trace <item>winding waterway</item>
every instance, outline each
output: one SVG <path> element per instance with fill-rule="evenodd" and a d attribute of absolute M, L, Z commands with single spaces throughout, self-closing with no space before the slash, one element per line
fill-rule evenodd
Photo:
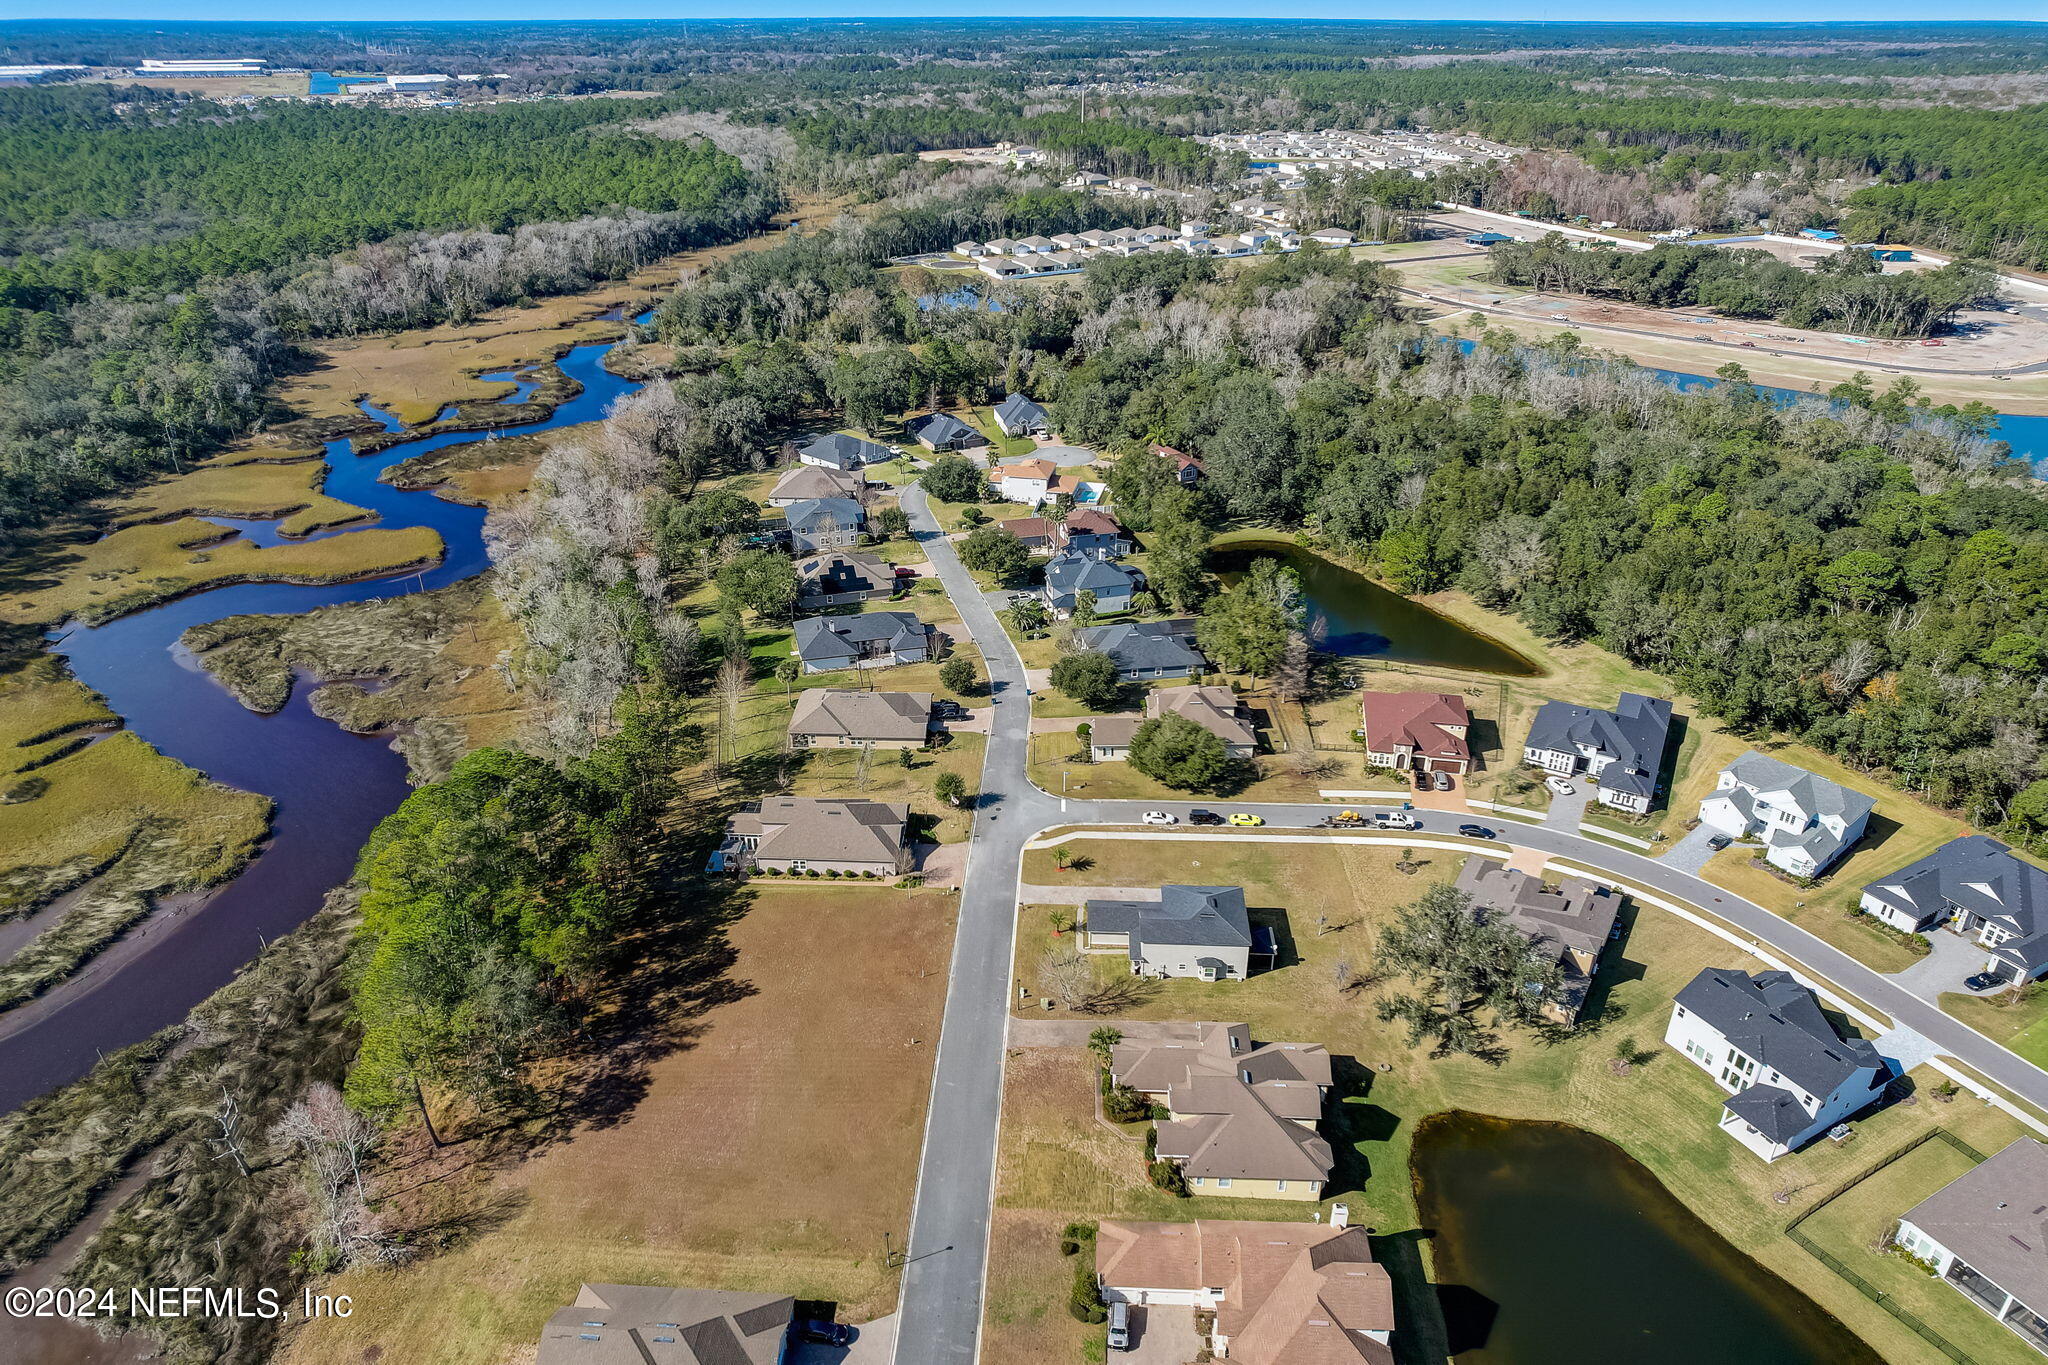
<path fill-rule="evenodd" d="M 1667 1365 L 1882 1365 L 1880 1356 L 1813 1301 L 1720 1236 L 1674 1198 L 1648 1169 L 1596 1134 L 1562 1124 L 1507 1122 L 1459 1111 L 1427 1118 L 1416 1134 L 1413 1165 L 1420 1217 L 1432 1234 L 1433 1273 L 1458 1365 L 1586 1365 L 1590 1362 L 1654 1362 Z M 1702 1111 L 1699 1123 L 1710 1127 L 1714 1116 Z"/>
<path fill-rule="evenodd" d="M 483 571 L 488 561 L 481 535 L 485 510 L 383 483 L 378 475 L 399 461 L 452 446 L 598 420 L 620 398 L 642 387 L 606 371 L 602 361 L 615 342 L 576 346 L 557 363 L 583 389 L 542 421 L 514 427 L 433 435 L 358 457 L 346 438 L 327 444 L 325 493 L 373 513 L 376 520 L 320 531 L 312 539 L 371 527 L 432 527 L 445 543 L 444 557 L 431 568 L 336 585 L 238 584 L 198 593 L 96 626 L 67 624 L 51 645 L 84 684 L 100 692 L 133 731 L 165 753 L 227 785 L 268 796 L 277 804 L 271 838 L 242 875 L 192 909 L 159 914 L 115 954 L 39 1002 L 0 1018 L 0 1112 L 80 1076 L 100 1057 L 173 1023 L 226 982 L 271 939 L 290 932 L 317 910 L 327 891 L 346 880 L 366 835 L 408 792 L 406 765 L 384 736 L 357 736 L 312 713 L 303 685 L 281 711 L 269 717 L 248 711 L 177 643 L 188 627 L 243 613 L 304 613 L 324 606 L 437 589 Z M 212 519 L 262 544 L 279 544 L 278 522 Z M 519 402 L 537 387 L 530 375 L 507 374 L 518 386 L 503 402 Z M 401 424 L 367 405 L 364 410 L 392 431 Z"/>

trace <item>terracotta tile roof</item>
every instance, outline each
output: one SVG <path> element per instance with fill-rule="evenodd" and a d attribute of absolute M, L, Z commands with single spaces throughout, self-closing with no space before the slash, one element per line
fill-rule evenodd
<path fill-rule="evenodd" d="M 1429 692 L 1384 693 L 1367 691 L 1363 696 L 1363 715 L 1369 751 L 1387 754 L 1405 746 L 1428 758 L 1470 760 L 1467 740 L 1442 728 L 1450 725 L 1469 731 L 1471 717 L 1463 699 L 1453 694 Z"/>

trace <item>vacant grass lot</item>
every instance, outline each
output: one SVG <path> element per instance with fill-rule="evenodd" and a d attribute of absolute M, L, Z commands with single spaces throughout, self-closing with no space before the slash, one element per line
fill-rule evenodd
<path fill-rule="evenodd" d="M 616 1124 L 580 1130 L 495 1180 L 491 1196 L 502 1218 L 453 1251 L 403 1270 L 350 1272 L 323 1287 L 355 1296 L 354 1315 L 309 1324 L 279 1355 L 293 1365 L 485 1365 L 530 1358 L 542 1324 L 585 1280 L 769 1290 L 837 1302 L 846 1320 L 865 1321 L 894 1307 L 898 1275 L 884 1267 L 885 1236 L 904 1245 L 951 947 L 953 900 L 937 893 L 865 888 L 859 897 L 789 888 L 761 896 L 732 929 L 727 998 L 705 1012 L 688 1046 L 653 1061 L 646 1090 Z"/>
<path fill-rule="evenodd" d="M 2037 985 L 2018 992 L 2005 992 L 1990 998 L 1971 996 L 1959 993 L 1944 993 L 1938 1001 L 1944 1010 L 2037 1065 L 2048 1068 L 2048 988 Z"/>
<path fill-rule="evenodd" d="M 1343 1154 L 1329 1194 L 1350 1203 L 1353 1221 L 1391 1232 L 1415 1227 L 1407 1164 L 1414 1126 L 1428 1114 L 1455 1107 L 1501 1117 L 1572 1121 L 1620 1144 L 1723 1235 L 1822 1303 L 1893 1361 L 1926 1359 L 1926 1345 L 1782 1234 L 1783 1226 L 1804 1207 L 1938 1122 L 1983 1152 L 2021 1135 L 2018 1124 L 1972 1100 L 1890 1107 L 1857 1122 L 1853 1140 L 1839 1147 L 1826 1143 L 1766 1166 L 1716 1129 L 1722 1093 L 1709 1077 L 1660 1044 L 1673 994 L 1704 965 L 1757 966 L 1724 942 L 1662 911 L 1629 909 L 1627 937 L 1610 955 L 1589 1006 L 1595 1025 L 1559 1042 L 1510 1034 L 1508 1059 L 1497 1069 L 1465 1057 L 1434 1061 L 1373 1015 L 1374 990 L 1340 990 L 1336 965 L 1369 966 L 1375 929 L 1431 881 L 1454 877 L 1461 858 L 1444 850 L 1417 850 L 1427 865 L 1414 877 L 1393 870 L 1397 846 L 1076 840 L 1070 848 L 1093 862 L 1060 872 L 1048 850 L 1027 854 L 1023 880 L 1037 883 L 1155 885 L 1168 881 L 1243 885 L 1250 905 L 1287 912 L 1278 969 L 1241 983 L 1169 982 L 1127 1017 L 1245 1020 L 1257 1038 L 1315 1041 L 1356 1062 L 1328 1129 Z M 1039 1075 L 1032 1051 L 1012 1049 L 1010 1077 L 1032 1083 L 1011 1105 L 1048 1108 L 1058 1117 L 1005 1125 L 987 1359 L 1003 1363 L 1071 1360 L 1082 1330 L 1064 1316 L 1064 1275 L 1048 1277 L 1039 1232 L 1075 1216 L 1152 1216 L 1137 1160 L 1108 1161 L 1091 1117 Z M 1028 919 L 1020 933 L 1019 968 L 1027 982 L 1049 931 Z M 1610 1064 L 1624 1038 L 1649 1059 L 1618 1075 Z M 1405 1350 L 1430 1359 L 1432 1324 L 1417 1323 Z M 1982 1359 L 2006 1360 L 1990 1335 Z M 1194 1216 L 1191 1202 L 1173 1205 L 1174 1216 Z M 1332 920 L 1319 937 L 1316 915 Z"/>

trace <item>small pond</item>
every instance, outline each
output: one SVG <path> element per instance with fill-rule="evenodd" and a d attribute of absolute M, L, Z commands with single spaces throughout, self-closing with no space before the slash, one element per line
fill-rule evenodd
<path fill-rule="evenodd" d="M 1578 1365 L 1641 1362 L 1670 1365 L 1882 1365 L 1880 1357 L 1813 1301 L 1729 1243 L 1676 1200 L 1649 1170 L 1612 1143 L 1581 1129 L 1561 1124 L 1510 1122 L 1456 1111 L 1427 1118 L 1416 1133 L 1413 1172 L 1422 1226 L 1433 1231 L 1434 1275 L 1458 1365 Z"/>
<path fill-rule="evenodd" d="M 1516 676 L 1534 676 L 1539 671 L 1532 662 L 1509 648 L 1321 556 L 1287 541 L 1235 542 L 1212 553 L 1208 564 L 1229 584 L 1243 574 L 1256 557 L 1278 558 L 1300 576 L 1310 621 L 1323 632 L 1320 649 L 1345 656 L 1367 656 Z"/>

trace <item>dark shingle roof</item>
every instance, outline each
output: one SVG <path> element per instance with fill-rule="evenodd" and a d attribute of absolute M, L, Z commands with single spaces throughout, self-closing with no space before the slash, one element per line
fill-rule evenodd
<path fill-rule="evenodd" d="M 1862 888 L 1865 895 L 1923 918 L 1947 904 L 1957 905 L 1978 916 L 2000 922 L 2017 936 L 1991 950 L 1994 955 L 2022 966 L 2029 976 L 2048 960 L 2048 872 L 2014 857 L 2007 846 L 1985 835 L 1973 835 L 1950 841 L 1923 858 Z"/>
<path fill-rule="evenodd" d="M 1872 1045 L 1863 1039 L 1843 1040 L 1822 1011 L 1813 993 L 1784 971 L 1766 971 L 1752 976 L 1739 970 L 1707 968 L 1677 994 L 1676 1002 L 1719 1032 L 1730 1044 L 1765 1067 L 1772 1068 L 1813 1095 L 1825 1097 L 1861 1068 L 1885 1066 Z"/>
<path fill-rule="evenodd" d="M 1118 623 L 1086 629 L 1077 633 L 1077 641 L 1083 649 L 1105 653 L 1110 656 L 1122 671 L 1205 669 L 1208 662 L 1193 643 L 1193 621 L 1182 619 L 1162 622 L 1136 623 Z"/>
<path fill-rule="evenodd" d="M 851 499 L 834 497 L 804 500 L 792 503 L 786 509 L 787 524 L 793 529 L 807 531 L 817 529 L 828 524 L 842 530 L 858 530 L 864 522 L 864 514 L 859 503 Z"/>
<path fill-rule="evenodd" d="M 1762 1084 L 1755 1084 L 1726 1099 L 1724 1107 L 1753 1126 L 1774 1143 L 1787 1144 L 1813 1124 L 1813 1119 L 1790 1092 L 1780 1087 Z"/>
<path fill-rule="evenodd" d="M 1251 947 L 1252 935 L 1242 888 L 1231 886 L 1163 885 L 1159 901 L 1089 900 L 1086 904 L 1086 921 L 1091 933 L 1129 933 L 1132 957 L 1139 957 L 1143 944 L 1212 947 Z"/>
<path fill-rule="evenodd" d="M 841 468 L 854 468 L 863 464 L 885 462 L 893 458 L 887 449 L 872 442 L 840 433 L 829 433 L 815 439 L 801 449 L 801 455 Z"/>
<path fill-rule="evenodd" d="M 1055 605 L 1064 608 L 1072 607 L 1081 591 L 1095 592 L 1098 596 L 1122 595 L 1139 591 L 1143 585 L 1143 576 L 1135 570 L 1114 562 L 1073 553 L 1061 553 L 1048 562 L 1045 568 L 1045 581 L 1048 595 Z"/>
<path fill-rule="evenodd" d="M 1045 423 L 1048 419 L 1046 411 L 1042 406 L 1020 393 L 1012 393 L 993 410 L 1006 426 L 1014 428 L 1021 423 Z"/>
<path fill-rule="evenodd" d="M 856 656 L 861 645 L 871 642 L 884 642 L 893 650 L 921 647 L 926 643 L 930 628 L 912 613 L 898 611 L 884 611 L 845 616 L 803 618 L 794 624 L 794 643 L 801 658 L 813 660 Z"/>
<path fill-rule="evenodd" d="M 1547 700 L 1537 713 L 1527 740 L 1527 747 L 1573 753 L 1585 745 L 1616 760 L 1599 778 L 1600 786 L 1648 797 L 1653 795 L 1670 729 L 1672 710 L 1670 701 L 1624 692 L 1612 712 Z"/>
<path fill-rule="evenodd" d="M 948 413 L 931 413 L 911 420 L 906 426 L 913 436 L 935 445 L 956 441 L 964 436 L 985 445 L 986 439 L 979 431 Z"/>

